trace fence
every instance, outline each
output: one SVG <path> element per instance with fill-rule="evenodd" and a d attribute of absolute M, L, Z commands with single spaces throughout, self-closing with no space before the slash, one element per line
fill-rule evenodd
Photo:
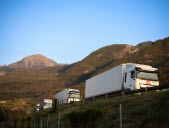
<path fill-rule="evenodd" d="M 60 120 L 60 118 L 57 114 L 54 118 L 54 115 L 50 113 L 51 114 L 43 115 L 38 115 L 30 117 L 21 117 L 16 119 L 15 126 L 17 128 L 46 128 L 55 127 L 57 126 L 59 128 L 58 120 Z"/>

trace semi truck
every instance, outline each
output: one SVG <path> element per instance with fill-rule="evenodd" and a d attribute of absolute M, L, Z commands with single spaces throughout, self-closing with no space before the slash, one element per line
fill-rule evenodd
<path fill-rule="evenodd" d="M 117 66 L 104 72 L 93 77 L 87 80 L 86 79 L 85 92 L 85 99 L 87 99 L 94 98 L 99 96 L 106 95 L 119 92 L 124 92 L 129 91 L 138 90 L 142 88 L 145 88 L 159 86 L 158 71 L 158 69 L 148 65 L 138 64 L 130 63 L 126 63 Z"/>
<path fill-rule="evenodd" d="M 65 89 L 55 94 L 55 98 L 57 99 L 58 103 L 58 105 L 63 104 L 67 104 L 72 102 L 76 102 L 81 100 L 81 95 L 79 90 L 75 89 Z"/>
<path fill-rule="evenodd" d="M 51 99 L 44 99 L 40 101 L 40 105 L 39 109 L 41 110 L 45 109 L 52 108 L 53 100 Z"/>

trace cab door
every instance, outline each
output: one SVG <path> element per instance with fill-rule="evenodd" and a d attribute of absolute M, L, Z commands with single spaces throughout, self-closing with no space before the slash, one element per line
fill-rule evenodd
<path fill-rule="evenodd" d="M 125 73 L 124 87 L 125 92 L 126 91 L 129 91 L 134 90 L 135 83 L 135 79 L 136 75 L 135 76 L 135 71 L 133 70 L 134 71 L 129 71 Z"/>

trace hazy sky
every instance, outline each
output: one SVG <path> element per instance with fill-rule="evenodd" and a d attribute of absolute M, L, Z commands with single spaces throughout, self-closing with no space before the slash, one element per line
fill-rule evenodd
<path fill-rule="evenodd" d="M 42 54 L 54 60 L 59 63 L 71 63 L 79 61 L 94 51 L 105 46 L 115 44 L 125 44 L 136 45 L 141 42 L 148 41 L 153 41 L 164 38 L 169 36 L 169 0 L 0 0 L 0 65 L 13 63 L 23 58 L 23 57 L 35 54 Z"/>

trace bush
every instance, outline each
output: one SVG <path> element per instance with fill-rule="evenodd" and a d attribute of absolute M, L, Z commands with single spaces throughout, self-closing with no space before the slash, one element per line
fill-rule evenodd
<path fill-rule="evenodd" d="M 82 111 L 73 111 L 69 113 L 68 113 L 67 117 L 70 122 L 72 127 L 78 127 L 83 128 L 83 127 L 85 128 L 90 127 L 88 128 L 93 127 L 91 128 L 97 127 L 99 119 L 103 118 L 105 111 L 99 108 L 88 108 L 90 109 L 86 109 Z"/>
<path fill-rule="evenodd" d="M 53 99 L 53 103 L 52 107 L 51 112 L 52 113 L 56 112 L 57 108 L 57 99 L 55 99 L 57 98 Z"/>
<path fill-rule="evenodd" d="M 0 108 L 0 122 L 2 122 L 6 120 L 5 112 Z"/>
<path fill-rule="evenodd" d="M 137 107 L 133 108 L 132 113 L 133 115 L 138 116 L 142 116 L 146 114 L 148 110 L 147 110 L 146 106 L 135 106 Z"/>

